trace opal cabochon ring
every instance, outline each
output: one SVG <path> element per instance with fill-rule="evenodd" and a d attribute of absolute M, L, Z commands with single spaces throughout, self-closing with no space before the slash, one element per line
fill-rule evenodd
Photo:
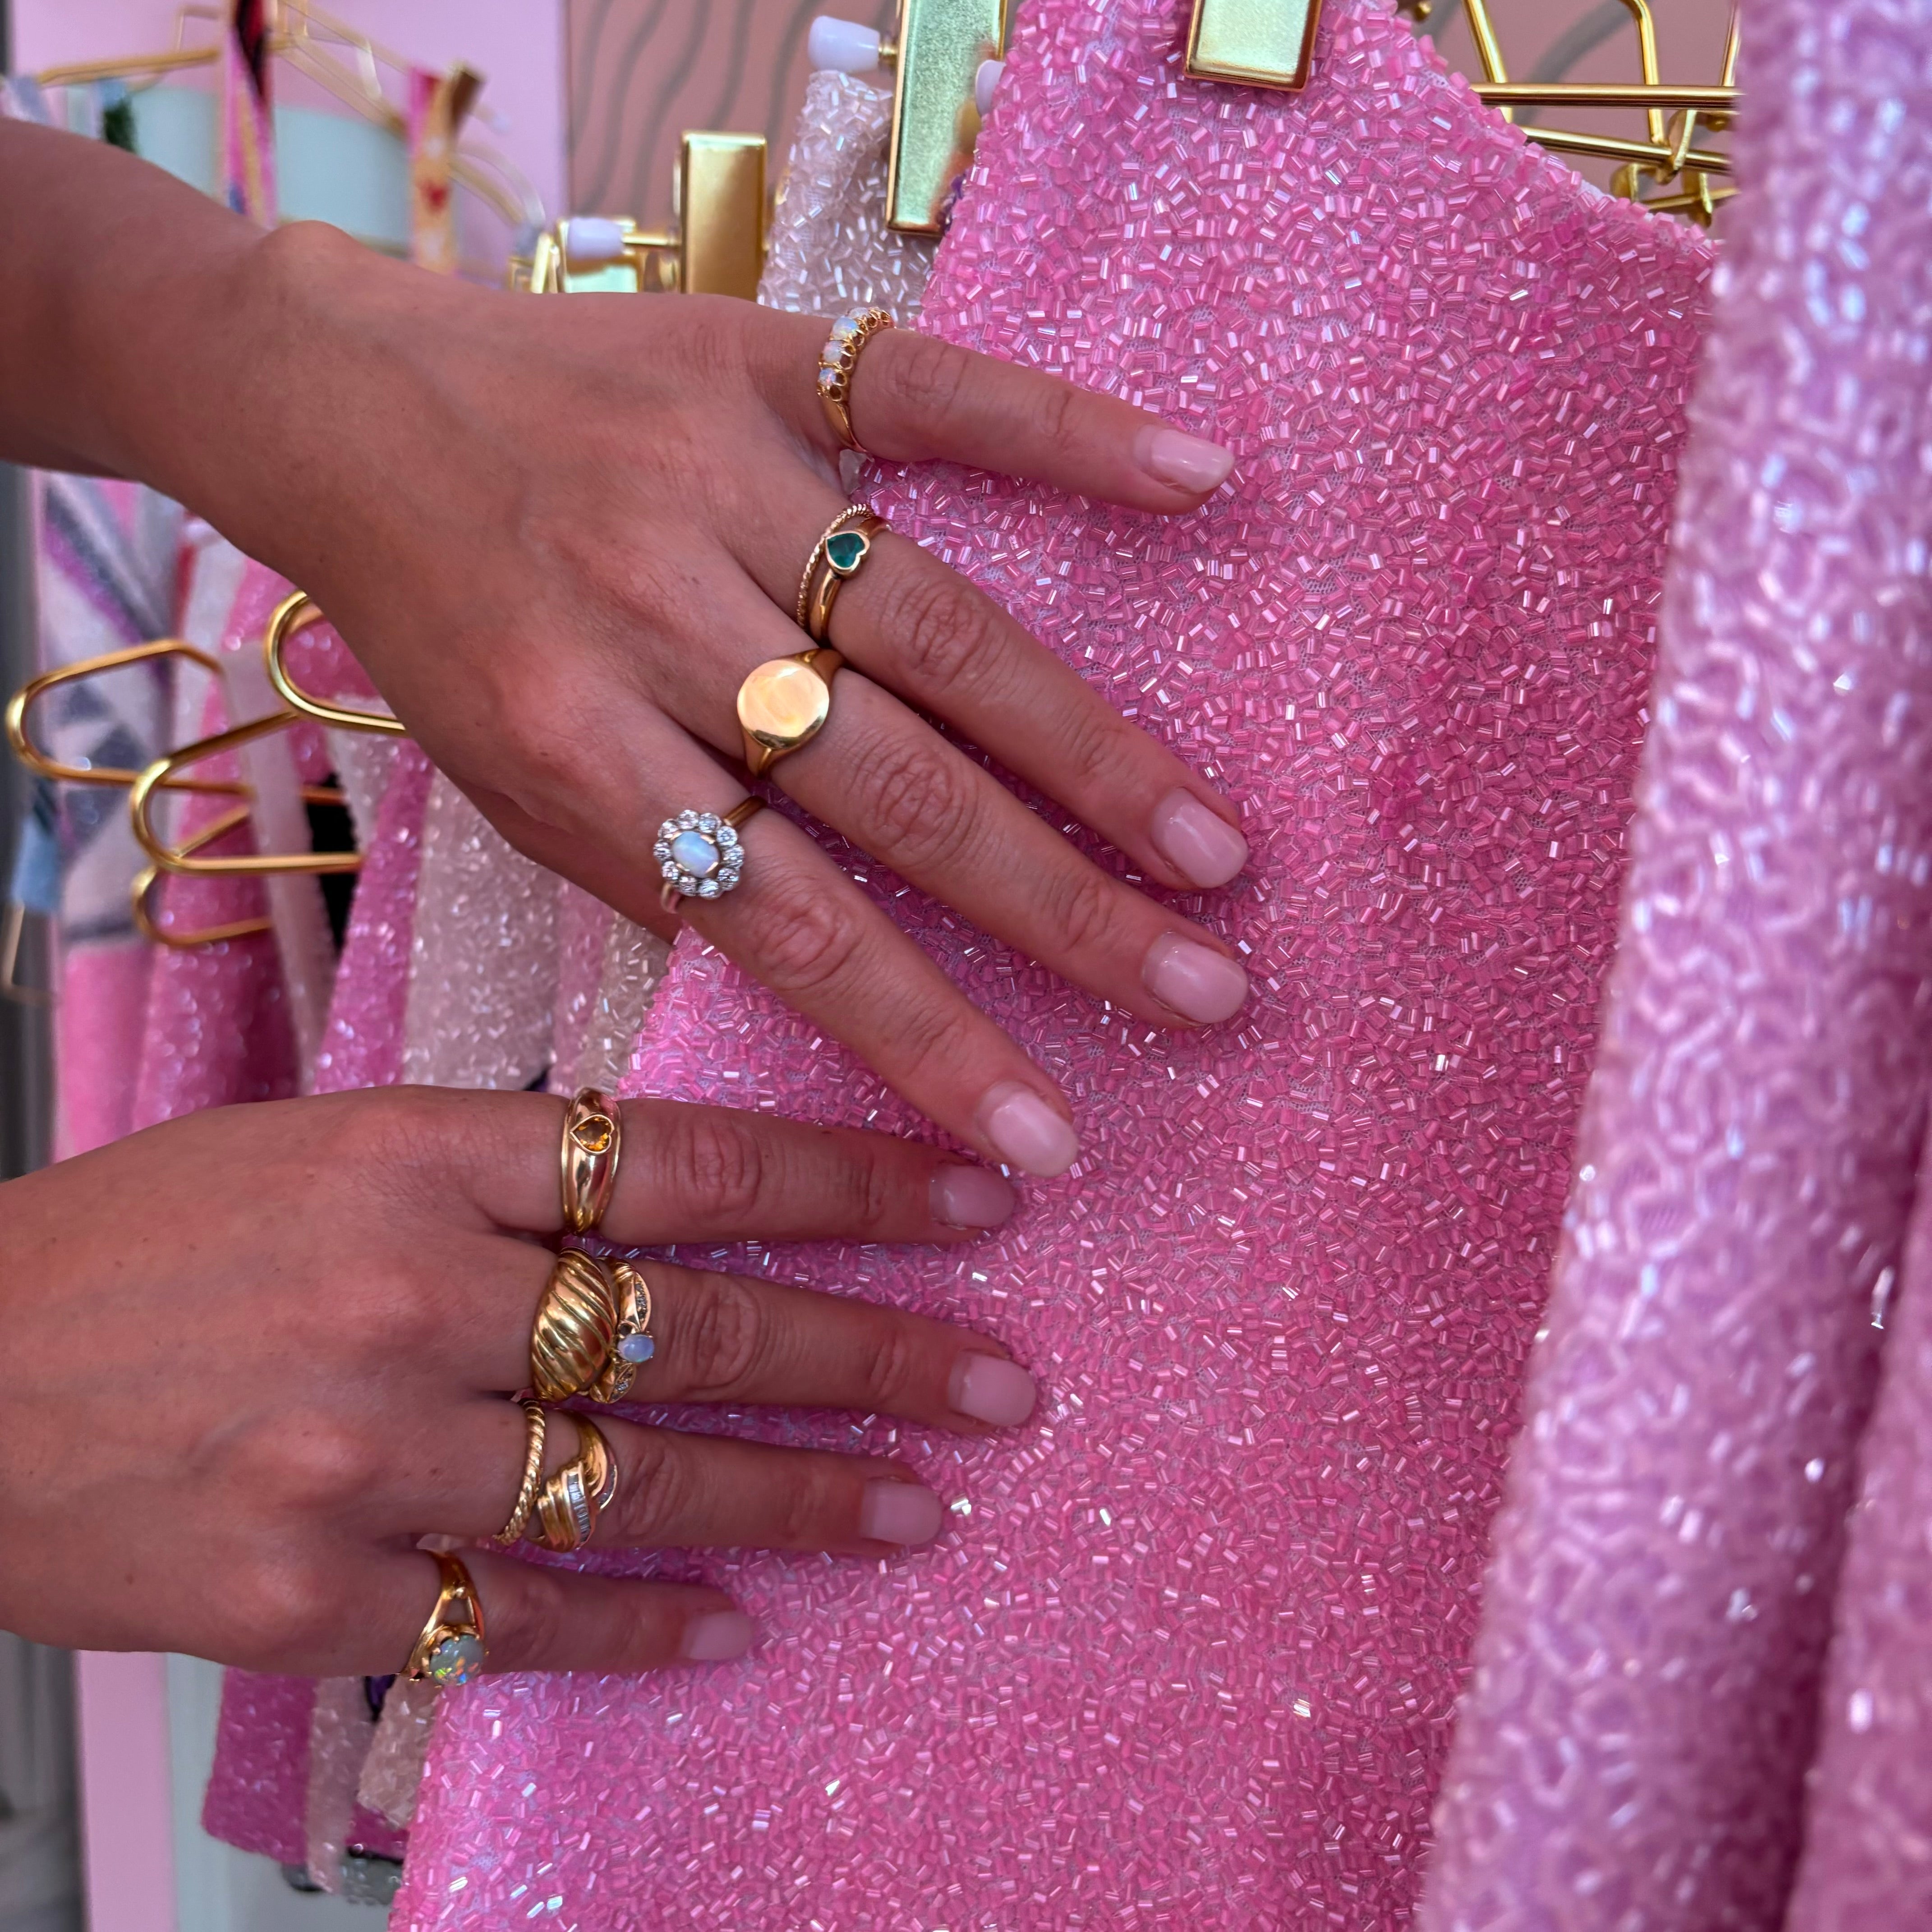
<path fill-rule="evenodd" d="M 734 890 L 742 878 L 746 860 L 740 834 L 743 826 L 764 807 L 764 800 L 752 795 L 724 814 L 687 808 L 666 819 L 660 826 L 652 850 L 661 872 L 660 904 L 664 910 L 674 913 L 683 897 L 716 899 Z"/>
<path fill-rule="evenodd" d="M 818 392 L 828 422 L 843 447 L 866 454 L 853 430 L 849 408 L 852 377 L 862 352 L 875 335 L 894 326 L 892 316 L 881 308 L 863 307 L 848 310 L 833 323 L 820 356 L 817 379 Z"/>

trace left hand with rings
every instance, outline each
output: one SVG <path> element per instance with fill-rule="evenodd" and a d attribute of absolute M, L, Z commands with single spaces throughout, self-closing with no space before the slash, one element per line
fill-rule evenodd
<path fill-rule="evenodd" d="M 973 1436 L 1024 1420 L 1034 1400 L 1032 1380 L 991 1337 L 855 1300 L 650 1262 L 635 1276 L 551 1250 L 567 1219 L 626 1246 L 752 1239 L 956 1243 L 1006 1218 L 1013 1193 L 1000 1177 L 928 1146 L 706 1108 L 636 1101 L 614 1115 L 579 1108 L 575 1181 L 563 1106 L 547 1096 L 400 1088 L 218 1110 L 189 1117 L 0 1186 L 7 1267 L 0 1274 L 0 1627 L 69 1647 L 177 1650 L 259 1670 L 356 1676 L 404 1670 L 456 1682 L 482 1669 L 638 1671 L 740 1655 L 756 1634 L 723 1592 L 691 1582 L 606 1580 L 499 1554 L 499 1534 L 562 1549 L 762 1546 L 879 1558 L 931 1541 L 946 1522 L 946 1502 L 900 1460 L 781 1448 L 630 1423 L 593 1406 L 596 1379 L 638 1402 L 850 1408 Z M 532 1383 L 540 1324 L 563 1408 L 511 1399 Z M 416 1546 L 425 1535 L 456 1540 L 444 1558 Z"/>
<path fill-rule="evenodd" d="M 1168 518 L 1196 509 L 1230 473 L 1231 454 L 1126 403 L 897 327 L 832 339 L 843 386 L 830 410 L 818 377 L 831 322 L 719 298 L 535 297 L 487 291 L 390 262 L 313 223 L 264 236 L 166 176 L 111 149 L 36 128 L 1 123 L 0 366 L 33 372 L 0 398 L 0 454 L 142 478 L 175 496 L 315 597 L 422 746 L 514 844 L 635 920 L 666 931 L 676 914 L 856 1053 L 944 1129 L 984 1154 L 1040 1174 L 1064 1172 L 1078 1152 L 1071 1108 L 1054 1083 L 784 814 L 768 812 L 747 829 L 730 891 L 716 824 L 742 800 L 751 724 L 794 746 L 767 776 L 808 812 L 968 920 L 1115 1006 L 1163 1027 L 1226 1020 L 1247 996 L 1244 969 L 1218 937 L 1094 863 L 926 721 L 940 718 L 1112 844 L 1152 887 L 1187 893 L 1226 884 L 1247 856 L 1233 806 L 960 576 L 890 530 L 856 530 L 813 590 L 817 545 L 847 506 L 837 464 L 846 436 L 891 461 L 951 460 Z M 816 646 L 836 652 L 819 668 L 783 663 Z"/>

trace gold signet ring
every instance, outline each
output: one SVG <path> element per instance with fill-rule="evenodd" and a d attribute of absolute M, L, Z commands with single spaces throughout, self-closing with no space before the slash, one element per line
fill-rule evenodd
<path fill-rule="evenodd" d="M 762 776 L 778 760 L 802 747 L 817 735 L 829 717 L 832 681 L 844 661 L 836 649 L 821 647 L 760 664 L 748 675 L 739 688 L 736 706 L 743 736 L 745 760 L 754 776 Z"/>

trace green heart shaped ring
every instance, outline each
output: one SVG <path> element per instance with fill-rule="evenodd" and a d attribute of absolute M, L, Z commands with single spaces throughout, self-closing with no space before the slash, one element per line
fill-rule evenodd
<path fill-rule="evenodd" d="M 884 522 L 861 505 L 848 506 L 820 537 L 811 554 L 801 583 L 794 616 L 815 644 L 826 643 L 833 605 L 844 584 L 858 573 L 870 554 L 876 538 L 888 527 Z"/>

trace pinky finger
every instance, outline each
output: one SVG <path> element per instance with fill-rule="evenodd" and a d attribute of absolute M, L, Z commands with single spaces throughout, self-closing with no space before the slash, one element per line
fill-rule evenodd
<path fill-rule="evenodd" d="M 581 1670 L 631 1675 L 683 1665 L 727 1660 L 744 1654 L 756 1637 L 755 1625 L 721 1592 L 703 1586 L 608 1579 L 538 1566 L 477 1549 L 466 1548 L 459 1552 L 473 1580 L 483 1612 L 488 1672 Z M 427 1552 L 410 1552 L 386 1559 L 380 1586 L 383 1599 L 368 1628 L 389 1634 L 386 1660 L 371 1658 L 356 1667 L 369 1672 L 392 1670 L 407 1658 L 438 1598 L 438 1568 Z"/>

